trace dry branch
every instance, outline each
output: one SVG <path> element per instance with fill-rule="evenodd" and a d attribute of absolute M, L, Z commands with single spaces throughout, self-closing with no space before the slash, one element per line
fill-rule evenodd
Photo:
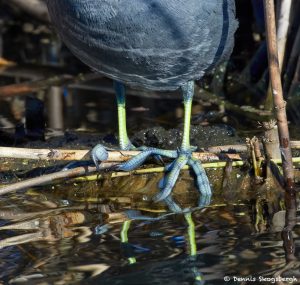
<path fill-rule="evenodd" d="M 59 179 L 68 178 L 72 178 L 92 173 L 96 171 L 96 167 L 79 167 L 69 170 L 56 172 L 51 174 L 49 174 L 19 182 L 8 185 L 0 188 L 0 195 L 3 195 L 12 192 L 35 186 L 40 185 L 47 183 L 52 182 Z M 102 170 L 110 168 L 116 164 L 117 163 L 108 163 L 104 162 L 99 166 L 101 171 Z"/>
<path fill-rule="evenodd" d="M 66 75 L 55 76 L 45 79 L 35 81 L 9 85 L 0 87 L 0 97 L 9 97 L 19 95 L 25 95 L 31 93 L 37 92 L 41 90 L 44 90 L 52 86 L 59 86 L 88 81 L 94 79 L 99 78 L 99 75 L 93 73 L 90 74 L 80 74 L 76 76 Z"/>
<path fill-rule="evenodd" d="M 38 149 L 20 148 L 4 147 L 0 147 L 0 158 L 15 158 L 24 159 L 47 160 L 62 160 L 66 161 L 75 160 L 89 159 L 90 150 L 79 150 L 57 149 Z M 241 156 L 238 154 L 230 154 L 232 153 L 224 154 L 217 154 L 206 152 L 194 152 L 193 156 L 201 161 L 218 161 L 226 159 L 229 160 L 242 160 Z M 107 161 L 113 162 L 120 162 L 125 161 L 134 156 L 140 153 L 140 151 L 108 151 L 109 156 Z"/>
<path fill-rule="evenodd" d="M 66 161 L 73 161 L 85 159 L 89 159 L 90 150 L 85 149 L 81 150 L 75 149 L 38 149 L 28 148 L 6 147 L 0 147 L 0 158 L 26 159 L 35 160 L 49 160 L 59 161 L 57 160 Z M 236 160 L 240 160 L 241 156 L 237 153 L 244 153 L 248 151 L 248 148 L 246 144 L 240 144 L 238 145 L 233 145 L 215 146 L 209 147 L 203 152 L 194 152 L 194 156 L 199 159 L 203 161 L 218 160 L 223 159 L 225 154 L 228 159 Z M 139 153 L 139 151 L 117 151 L 108 151 L 109 156 L 107 161 L 126 161 L 131 157 Z M 300 149 L 300 141 L 291 141 L 290 144 L 293 149 Z M 264 145 L 260 144 L 260 148 L 262 149 Z"/>
<path fill-rule="evenodd" d="M 275 109 L 278 128 L 279 133 L 281 153 L 283 165 L 283 171 L 285 182 L 286 191 L 294 187 L 294 179 L 292 157 L 291 149 L 288 126 L 286 112 L 286 103 L 283 99 L 283 95 L 282 88 L 280 71 L 278 59 L 277 41 L 276 34 L 275 17 L 274 0 L 264 0 L 265 19 L 266 25 L 266 31 L 268 51 L 269 71 Z"/>

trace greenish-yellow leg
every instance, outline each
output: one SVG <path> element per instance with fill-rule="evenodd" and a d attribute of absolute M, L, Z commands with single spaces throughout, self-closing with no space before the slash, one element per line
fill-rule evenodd
<path fill-rule="evenodd" d="M 190 125 L 191 117 L 192 103 L 194 91 L 194 84 L 193 82 L 189 82 L 184 86 L 182 87 L 184 104 L 184 130 L 181 148 L 182 151 L 189 151 L 190 149 Z"/>
<path fill-rule="evenodd" d="M 159 183 L 159 187 L 161 190 L 154 198 L 155 201 L 160 201 L 168 198 L 167 202 L 170 202 L 170 194 L 178 178 L 181 169 L 187 164 L 192 168 L 196 175 L 197 183 L 197 187 L 201 194 L 199 206 L 204 206 L 209 204 L 211 196 L 211 190 L 209 182 L 205 172 L 199 161 L 192 157 L 192 151 L 195 149 L 190 146 L 190 126 L 192 102 L 194 91 L 194 82 L 192 81 L 182 86 L 182 90 L 184 103 L 184 109 L 185 113 L 184 118 L 184 130 L 182 144 L 180 150 L 163 150 L 155 148 L 147 148 L 138 155 L 123 164 L 119 165 L 118 170 L 130 171 L 140 166 L 149 156 L 157 155 L 175 159 L 171 164 L 167 165 L 165 169 L 167 173 Z"/>
<path fill-rule="evenodd" d="M 127 134 L 126 119 L 126 111 L 125 88 L 124 84 L 120 83 L 121 82 L 114 81 L 114 86 L 116 97 L 117 102 L 118 118 L 119 140 L 119 146 L 121 150 L 129 150 L 134 149 L 134 147 L 130 141 Z M 92 150 L 91 153 L 91 157 L 98 170 L 99 170 L 99 164 L 103 161 L 107 160 L 108 156 L 107 148 L 101 144 L 97 144 Z"/>
<path fill-rule="evenodd" d="M 127 220 L 129 221 L 125 221 L 123 224 L 121 232 L 121 243 L 124 245 L 128 245 L 128 231 L 130 227 L 131 223 L 131 220 Z M 127 257 L 129 264 L 133 264 L 136 263 L 136 258 L 133 256 L 129 256 Z"/>
<path fill-rule="evenodd" d="M 119 140 L 119 145 L 121 150 L 129 150 L 133 148 L 134 148 L 129 139 L 127 134 L 126 117 L 126 107 L 125 92 L 125 88 L 124 84 L 120 83 L 121 82 L 114 81 L 114 87 L 117 101 L 118 117 Z"/>
<path fill-rule="evenodd" d="M 194 274 L 195 282 L 194 284 L 201 285 L 205 284 L 202 274 L 199 270 L 197 264 L 192 264 L 193 260 L 196 260 L 197 254 L 197 247 L 195 231 L 195 224 L 193 220 L 192 214 L 193 213 L 189 212 L 184 214 L 188 227 L 187 232 L 188 230 L 188 242 L 190 251 L 189 254 L 191 258 L 191 262 L 190 267 L 191 265 L 191 270 Z"/>
<path fill-rule="evenodd" d="M 194 82 L 190 81 L 181 87 L 183 95 L 184 107 L 185 114 L 184 117 L 184 130 L 181 148 L 178 150 L 165 150 L 154 148 L 142 148 L 140 153 L 130 160 L 117 166 L 117 170 L 129 171 L 133 170 L 140 166 L 149 156 L 174 158 L 175 160 L 165 167 L 166 174 L 159 183 L 160 192 L 154 197 L 154 201 L 159 201 L 164 200 L 165 202 L 172 211 L 181 211 L 179 206 L 173 201 L 170 194 L 178 178 L 181 169 L 187 164 L 192 168 L 196 176 L 197 188 L 201 194 L 198 206 L 205 206 L 210 203 L 211 193 L 210 185 L 207 177 L 205 171 L 199 161 L 192 157 L 192 152 L 196 149 L 190 146 L 190 126 L 192 102 L 194 91 Z M 128 138 L 126 127 L 125 87 L 122 83 L 116 82 L 114 84 L 117 99 L 119 131 L 119 143 L 121 150 L 126 150 L 133 149 L 134 147 Z M 100 144 L 93 148 L 91 155 L 94 162 L 97 167 L 99 162 L 107 159 L 108 155 L 105 148 Z"/>

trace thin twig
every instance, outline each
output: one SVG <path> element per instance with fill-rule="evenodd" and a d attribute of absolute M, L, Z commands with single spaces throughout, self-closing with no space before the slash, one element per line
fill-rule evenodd
<path fill-rule="evenodd" d="M 286 190 L 291 190 L 294 186 L 294 179 L 292 157 L 291 149 L 288 126 L 286 112 L 286 103 L 283 99 L 283 95 L 282 88 L 280 70 L 278 60 L 277 40 L 276 36 L 275 15 L 274 4 L 274 0 L 264 0 L 265 19 L 266 25 L 266 31 L 268 51 L 269 68 L 270 78 L 271 83 L 272 87 L 273 99 L 275 108 L 279 134 L 280 142 L 281 153 L 283 164 L 283 175 L 285 180 L 285 184 Z"/>
<path fill-rule="evenodd" d="M 0 188 L 0 196 L 8 193 L 13 192 L 27 188 L 35 186 L 42 185 L 46 183 L 52 182 L 59 179 L 68 178 L 72 178 L 84 175 L 89 174 L 96 171 L 96 167 L 90 167 L 86 166 L 88 167 L 78 167 L 70 170 L 62 171 L 57 172 L 30 179 L 29 179 L 8 185 Z M 116 165 L 116 163 L 105 163 L 107 162 L 100 164 L 100 170 L 103 170 L 108 169 Z"/>
<path fill-rule="evenodd" d="M 94 73 L 90 74 L 80 74 L 76 76 L 66 75 L 62 75 L 50 77 L 50 78 L 27 82 L 16 84 L 9 85 L 0 87 L 0 97 L 10 97 L 18 95 L 24 95 L 46 89 L 52 86 L 57 86 L 68 85 L 72 83 L 79 83 L 98 78 L 100 76 Z"/>
<path fill-rule="evenodd" d="M 123 177 L 128 176 L 135 175 L 148 174 L 157 173 L 161 173 L 165 172 L 165 167 L 150 167 L 152 168 L 147 168 L 139 169 L 128 172 L 113 172 L 110 177 L 113 178 Z M 98 180 L 104 178 L 104 176 L 100 174 L 101 175 L 97 174 L 98 175 L 91 175 L 83 177 L 78 177 L 73 180 L 77 182 L 91 181 Z M 227 162 L 213 162 L 211 163 L 204 163 L 202 164 L 203 168 L 207 169 L 210 168 L 222 168 L 226 166 Z M 233 163 L 232 161 L 232 166 L 236 167 L 243 166 L 245 163 L 242 161 L 234 161 Z M 188 165 L 185 165 L 182 169 L 182 170 L 186 170 L 190 169 Z"/>
<path fill-rule="evenodd" d="M 208 151 L 212 153 L 230 152 L 234 152 L 241 153 L 249 151 L 246 144 L 241 144 L 239 145 L 232 145 L 216 146 L 208 147 L 207 150 Z"/>
<path fill-rule="evenodd" d="M 194 95 L 195 100 L 201 100 L 215 104 L 224 106 L 226 110 L 229 110 L 243 115 L 243 116 L 256 121 L 266 121 L 270 119 L 271 115 L 272 115 L 270 111 L 257 109 L 251 106 L 239 106 L 228 101 L 220 97 L 201 88 L 196 88 L 195 97 Z"/>

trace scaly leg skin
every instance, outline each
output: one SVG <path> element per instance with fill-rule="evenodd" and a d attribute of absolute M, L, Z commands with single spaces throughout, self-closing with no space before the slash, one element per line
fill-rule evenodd
<path fill-rule="evenodd" d="M 209 182 L 206 174 L 200 162 L 192 157 L 192 152 L 194 148 L 190 146 L 190 125 L 192 101 L 194 92 L 194 82 L 191 81 L 182 86 L 185 113 L 184 120 L 184 130 L 181 148 L 177 151 L 167 150 L 163 150 L 155 148 L 148 148 L 130 160 L 119 165 L 117 169 L 124 171 L 130 171 L 140 166 L 149 156 L 156 155 L 175 159 L 172 163 L 166 166 L 166 174 L 159 183 L 160 192 L 154 197 L 153 201 L 160 201 L 165 200 L 168 206 L 172 208 L 176 211 L 180 211 L 180 207 L 176 204 L 175 204 L 170 195 L 179 175 L 180 171 L 186 164 L 190 166 L 196 175 L 197 188 L 201 194 L 198 207 L 202 207 L 208 205 L 212 194 Z"/>
<path fill-rule="evenodd" d="M 124 84 L 120 83 L 121 82 L 114 81 L 114 88 L 116 96 L 118 113 L 118 117 L 119 139 L 119 144 L 120 150 L 130 150 L 135 149 L 135 148 L 129 139 L 127 134 L 126 121 L 126 111 L 125 88 Z M 98 144 L 92 149 L 91 153 L 91 157 L 93 161 L 97 168 L 99 168 L 99 162 L 104 161 L 108 158 L 108 155 L 107 150 L 111 150 L 100 144 Z"/>
<path fill-rule="evenodd" d="M 114 87 L 116 95 L 118 112 L 118 118 L 119 138 L 119 146 L 121 150 L 131 150 L 135 148 L 129 139 L 127 134 L 126 119 L 126 106 L 125 101 L 126 103 L 125 96 L 125 88 L 124 84 L 120 83 L 121 82 L 114 81 Z"/>

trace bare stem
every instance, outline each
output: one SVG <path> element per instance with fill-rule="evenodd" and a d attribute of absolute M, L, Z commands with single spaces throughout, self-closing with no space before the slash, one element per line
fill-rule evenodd
<path fill-rule="evenodd" d="M 268 51 L 269 67 L 271 86 L 272 86 L 273 100 L 275 109 L 279 135 L 281 154 L 283 166 L 283 172 L 285 183 L 285 187 L 287 191 L 294 188 L 294 176 L 291 149 L 288 126 L 286 112 L 286 103 L 283 98 L 283 94 L 282 87 L 278 56 L 277 43 L 276 32 L 275 19 L 274 0 L 264 0 L 265 19 L 266 25 L 266 31 Z"/>

